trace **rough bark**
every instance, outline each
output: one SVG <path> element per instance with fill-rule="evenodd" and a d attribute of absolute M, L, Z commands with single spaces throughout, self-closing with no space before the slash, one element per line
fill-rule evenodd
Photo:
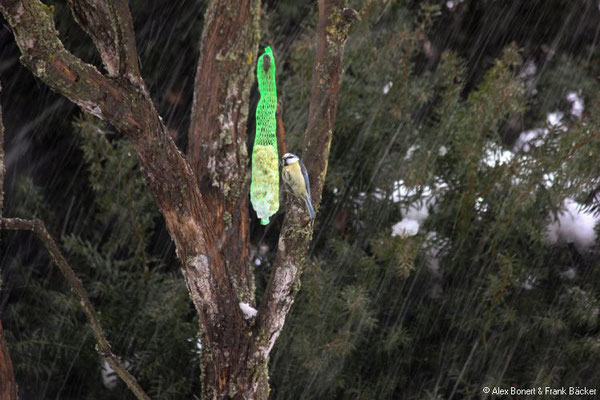
<path fill-rule="evenodd" d="M 195 80 L 194 100 L 191 112 L 191 123 L 188 138 L 188 158 L 198 179 L 200 189 L 211 212 L 211 224 L 215 233 L 218 247 L 224 255 L 229 273 L 240 300 L 252 304 L 254 300 L 253 273 L 248 264 L 248 223 L 249 219 L 248 198 L 249 179 L 246 129 L 249 105 L 248 98 L 254 79 L 255 61 L 257 57 L 259 37 L 260 0 L 216 0 L 209 3 L 205 16 L 200 55 Z"/>
<path fill-rule="evenodd" d="M 113 0 L 109 1 L 99 0 L 69 0 L 69 6 L 77 22 L 93 40 L 109 76 L 122 76 L 127 77 L 135 82 L 140 74 L 132 22 L 128 4 L 126 0 Z"/>
<path fill-rule="evenodd" d="M 8 347 L 4 337 L 4 333 L 1 320 L 0 321 L 0 399 L 13 400 L 17 400 L 17 387 L 14 375 L 12 364 Z M 2 107 L 0 104 L 0 217 L 3 212 L 4 190 L 4 178 L 5 174 L 4 159 L 4 129 L 2 113 Z M 0 292 L 2 289 L 2 274 L 0 269 Z M 2 89 L 0 84 L 0 93 Z"/>
<path fill-rule="evenodd" d="M 311 192 L 314 208 L 318 211 L 325 178 L 333 131 L 341 81 L 343 51 L 350 25 L 357 18 L 357 14 L 353 9 L 344 8 L 345 0 L 318 0 L 319 18 L 315 39 L 317 44 L 315 64 L 313 70 L 310 107 L 307 127 L 305 133 L 305 144 L 302 157 L 308 172 L 311 185 Z M 277 254 L 270 279 L 258 315 L 258 333 L 253 352 L 258 357 L 267 357 L 282 329 L 286 318 L 300 285 L 300 277 L 313 232 L 313 221 L 309 220 L 302 204 L 296 199 L 289 196 L 286 205 L 286 214 L 279 240 Z"/>

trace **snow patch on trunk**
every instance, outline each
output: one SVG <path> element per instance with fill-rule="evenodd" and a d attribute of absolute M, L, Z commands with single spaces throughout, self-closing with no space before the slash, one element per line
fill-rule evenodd
<path fill-rule="evenodd" d="M 253 318 L 257 315 L 258 311 L 249 305 L 248 303 L 241 302 L 240 301 L 239 306 L 241 310 L 244 314 L 244 319 L 249 319 Z"/>

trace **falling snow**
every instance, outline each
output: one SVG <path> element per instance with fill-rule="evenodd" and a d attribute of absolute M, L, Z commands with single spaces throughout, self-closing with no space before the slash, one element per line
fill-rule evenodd
<path fill-rule="evenodd" d="M 57 59 L 22 56 L 40 43 L 29 37 L 16 44 L 7 17 L 0 32 L 0 67 L 5 144 L 4 216 L 42 219 L 90 295 L 112 349 L 153 399 L 202 398 L 203 363 L 216 353 L 209 335 L 228 333 L 227 318 L 238 303 L 246 336 L 229 341 L 246 352 L 244 340 L 267 339 L 272 348 L 268 372 L 272 399 L 402 398 L 455 399 L 485 397 L 484 388 L 526 388 L 534 384 L 598 386 L 598 331 L 600 327 L 600 237 L 600 170 L 597 164 L 599 119 L 600 2 L 551 0 L 403 2 L 377 1 L 350 2 L 349 7 L 366 7 L 346 33 L 326 28 L 329 40 L 319 42 L 318 3 L 271 2 L 257 13 L 236 10 L 237 4 L 215 10 L 219 39 L 218 57 L 205 60 L 212 77 L 202 76 L 200 91 L 193 93 L 202 55 L 215 48 L 202 44 L 206 8 L 191 0 L 176 2 L 129 2 L 143 81 L 131 73 L 109 77 L 98 51 L 65 7 L 57 8 L 53 17 L 65 47 L 88 63 L 100 83 L 102 73 L 116 92 L 73 102 L 44 83 L 55 71 L 66 73 L 75 88 L 79 78 Z M 22 399 L 113 399 L 133 396 L 104 358 L 98 356 L 88 323 L 42 243 L 29 233 L 1 232 L 0 312 Z M 314 197 L 321 201 L 315 224 L 303 220 L 301 204 L 281 186 L 280 207 L 268 226 L 260 226 L 246 196 L 255 126 L 257 53 L 272 45 L 277 63 L 276 83 L 283 110 L 287 148 L 306 159 Z M 171 196 L 190 195 L 189 181 L 159 181 L 152 163 L 140 167 L 144 139 L 83 113 L 106 119 L 120 114 L 124 126 L 133 127 L 131 109 L 97 102 L 117 97 L 133 83 L 133 102 L 151 97 L 157 120 L 175 146 L 149 156 L 173 155 L 190 173 L 221 165 L 239 173 L 240 180 L 215 185 L 197 179 L 204 204 L 185 213 L 182 227 L 150 192 L 158 186 Z M 203 307 L 213 303 L 220 293 L 208 290 L 219 251 L 229 269 L 221 276 L 233 289 L 233 309 L 222 315 L 225 325 L 201 329 Z M 264 299 L 275 270 L 290 281 L 276 297 L 291 303 L 290 314 L 273 322 L 284 326 L 280 334 L 268 336 L 260 327 Z M 180 237 L 197 233 L 195 210 L 223 220 L 218 229 L 183 250 Z M 246 214 L 210 204 L 223 187 Z M 314 64 L 323 43 L 340 62 Z M 325 101 L 311 105 L 312 86 L 328 89 Z M 262 23 L 225 27 L 230 20 L 239 21 L 260 14 Z M 313 140 L 326 121 L 333 140 Z M 206 128 L 206 139 L 193 145 L 188 134 Z M 343 74 L 335 82 L 317 73 L 339 68 Z M 223 388 L 238 390 L 234 376 L 222 376 Z M 216 243 L 217 253 L 198 251 L 204 241 Z M 295 253 L 295 234 L 311 241 Z M 221 147 L 233 157 L 221 160 L 211 152 Z M 31 17 L 17 4 L 15 21 Z M 221 71 L 228 75 L 218 88 L 205 86 L 218 80 Z M 339 88 L 339 102 L 333 114 L 328 108 Z M 235 32 L 248 36 L 233 41 L 225 37 Z M 285 290 L 299 291 L 295 299 L 285 298 Z M 316 170 L 320 162 L 328 166 L 325 175 Z M 197 275 L 197 280 L 183 278 L 181 271 Z M 218 355 L 226 358 L 237 350 L 232 348 Z M 34 74 L 18 61 L 32 63 Z M 346 24 L 345 16 L 327 21 Z"/>
<path fill-rule="evenodd" d="M 390 81 L 384 85 L 383 90 L 383 94 L 386 95 L 388 94 L 390 90 L 393 86 L 393 82 L 391 81 Z"/>

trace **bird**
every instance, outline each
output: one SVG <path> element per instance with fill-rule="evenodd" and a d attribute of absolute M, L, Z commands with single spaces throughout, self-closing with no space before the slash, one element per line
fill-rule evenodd
<path fill-rule="evenodd" d="M 282 158 L 282 176 L 287 185 L 291 188 L 294 195 L 305 202 L 310 219 L 315 219 L 315 212 L 312 204 L 309 179 L 307 171 L 303 163 L 297 155 L 290 153 L 286 153 Z"/>

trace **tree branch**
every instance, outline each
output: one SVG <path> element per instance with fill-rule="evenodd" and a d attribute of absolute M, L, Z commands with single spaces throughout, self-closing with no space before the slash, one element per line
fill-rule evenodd
<path fill-rule="evenodd" d="M 78 299 L 91 326 L 93 334 L 97 343 L 97 350 L 101 356 L 103 356 L 111 367 L 119 376 L 136 396 L 139 399 L 149 400 L 149 397 L 138 384 L 136 379 L 132 376 L 113 353 L 110 345 L 104 334 L 94 308 L 90 301 L 81 281 L 76 276 L 74 272 L 60 251 L 54 240 L 46 229 L 43 223 L 39 220 L 25 220 L 17 218 L 0 218 L 0 229 L 11 230 L 26 230 L 35 233 L 43 243 Z"/>
<path fill-rule="evenodd" d="M 116 126 L 123 127 L 132 123 L 131 110 L 118 107 L 125 99 L 125 93 L 115 82 L 99 73 L 95 67 L 84 63 L 66 50 L 59 39 L 52 17 L 52 8 L 43 4 L 38 0 L 0 0 L 0 9 L 14 34 L 16 42 L 22 53 L 21 62 L 37 76 L 55 90 L 64 95 L 77 104 L 85 111 L 106 120 L 123 120 Z"/>
<path fill-rule="evenodd" d="M 69 0 L 68 3 L 77 22 L 92 39 L 110 76 L 115 77 L 124 77 L 134 84 L 142 83 L 140 77 L 133 24 L 127 0 Z"/>
<path fill-rule="evenodd" d="M 319 19 L 316 35 L 317 48 L 312 80 L 310 108 L 302 157 L 310 177 L 313 206 L 318 210 L 326 174 L 342 73 L 342 61 L 343 51 L 350 25 L 357 17 L 356 11 L 344 7 L 345 0 L 318 0 Z M 268 285 L 260 308 L 258 325 L 259 333 L 255 351 L 261 353 L 269 353 L 284 324 L 285 320 L 299 287 L 299 280 L 313 233 L 313 222 L 309 220 L 303 207 L 297 200 L 288 196 L 285 218 L 279 240 L 278 251 Z"/>
<path fill-rule="evenodd" d="M 308 122 L 305 133 L 302 157 L 310 177 L 312 199 L 317 211 L 320 201 L 325 179 L 339 96 L 342 74 L 342 61 L 344 48 L 350 26 L 358 17 L 357 11 L 349 8 L 343 8 L 344 0 L 319 0 L 319 7 L 322 13 L 319 23 L 319 34 L 317 47 L 316 60 L 313 72 Z"/>
<path fill-rule="evenodd" d="M 588 144 L 595 138 L 596 138 L 600 135 L 600 131 L 592 131 L 590 135 L 586 137 L 574 145 L 573 146 L 569 152 L 562 158 L 561 163 L 572 157 L 579 149 Z"/>

